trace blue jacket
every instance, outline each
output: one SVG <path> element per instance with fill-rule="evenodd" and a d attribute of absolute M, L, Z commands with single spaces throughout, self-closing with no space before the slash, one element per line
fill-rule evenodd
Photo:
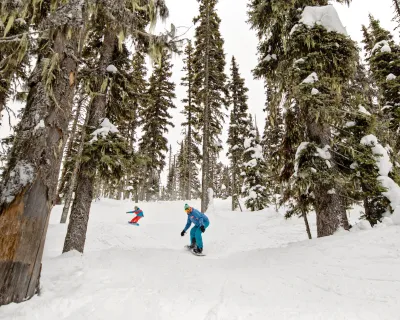
<path fill-rule="evenodd" d="M 144 217 L 143 211 L 139 208 L 138 210 L 126 212 L 129 213 L 133 213 L 137 215 L 137 216 Z"/>
<path fill-rule="evenodd" d="M 205 223 L 209 224 L 209 220 L 207 216 L 199 211 L 193 208 L 192 207 L 192 211 L 189 215 L 188 213 L 188 218 L 187 223 L 184 229 L 184 231 L 187 231 L 192 223 L 196 225 L 197 227 L 204 226 Z"/>

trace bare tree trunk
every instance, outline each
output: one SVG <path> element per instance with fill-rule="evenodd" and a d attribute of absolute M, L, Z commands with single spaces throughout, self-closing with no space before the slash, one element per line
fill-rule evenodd
<path fill-rule="evenodd" d="M 48 51 L 40 56 L 29 83 L 30 89 L 24 114 L 19 126 L 15 143 L 11 152 L 10 161 L 4 175 L 0 191 L 0 306 L 12 302 L 20 302 L 30 298 L 38 291 L 40 283 L 41 262 L 50 213 L 53 203 L 60 166 L 64 142 L 67 136 L 67 132 L 75 86 L 75 77 L 77 70 L 77 64 L 72 55 L 78 53 L 78 37 L 68 38 L 63 25 L 53 29 Z M 72 0 L 61 10 L 56 12 L 55 16 L 65 14 L 64 10 L 74 13 L 75 25 L 70 25 L 76 33 L 81 26 L 81 18 L 84 5 L 78 0 Z M 51 95 L 43 77 L 44 59 L 57 59 L 58 68 L 54 72 L 55 78 L 52 84 Z"/>
<path fill-rule="evenodd" d="M 332 194 L 328 191 L 333 188 L 318 178 L 315 182 L 315 188 L 314 192 L 315 196 L 315 206 L 317 218 L 317 231 L 318 237 L 330 236 L 334 233 L 341 227 L 347 230 L 349 229 L 349 224 L 347 218 L 345 205 L 342 199 L 338 193 Z M 330 145 L 331 136 L 329 127 L 312 120 L 308 122 L 308 133 L 312 141 L 322 146 Z M 332 163 L 333 169 L 334 170 L 334 165 Z M 339 188 L 335 189 L 339 191 Z"/>
<path fill-rule="evenodd" d="M 83 253 L 85 242 L 91 204 L 93 197 L 93 193 L 96 169 L 96 165 L 88 161 L 81 164 L 77 181 L 76 193 L 72 208 L 63 250 L 64 253 L 72 250 L 76 250 Z M 106 78 L 106 67 L 112 63 L 112 56 L 117 44 L 115 33 L 113 29 L 106 29 L 102 46 L 99 64 L 99 69 L 102 74 L 97 78 L 97 92 L 99 92 L 104 79 Z M 88 131 L 98 127 L 101 120 L 105 117 L 106 111 L 106 93 L 95 95 L 91 103 L 88 124 Z"/>
<path fill-rule="evenodd" d="M 0 91 L 0 118 L 1 116 L 1 114 L 6 105 L 6 99 L 7 101 L 6 92 L 4 91 Z M 5 87 L 7 85 L 5 81 L 0 80 L 0 85 L 1 87 Z M 0 119 L 1 121 L 1 118 Z"/>
<path fill-rule="evenodd" d="M 77 153 L 73 171 L 69 180 L 69 183 L 67 193 L 65 196 L 65 202 L 61 218 L 60 223 L 66 223 L 74 191 L 76 188 L 76 176 L 77 176 L 80 165 L 80 159 L 82 155 L 85 140 L 86 136 L 86 129 L 88 121 L 89 114 L 89 110 L 87 110 L 87 111 L 84 124 L 82 128 L 82 134 L 81 136 L 79 148 Z"/>
<path fill-rule="evenodd" d="M 78 102 L 75 115 L 69 136 L 69 140 L 66 149 L 65 155 L 65 159 L 66 159 L 70 156 L 71 156 L 72 149 L 74 144 L 77 131 L 77 127 L 82 106 L 83 103 L 82 100 Z M 64 162 L 64 166 L 62 171 L 60 183 L 59 182 L 56 198 L 56 204 L 60 204 L 61 202 L 61 198 L 62 198 L 61 194 L 65 189 L 65 185 L 66 183 L 71 181 L 71 176 L 68 177 L 67 171 L 68 169 L 66 165 L 65 164 Z"/>
<path fill-rule="evenodd" d="M 191 200 L 192 180 L 192 172 L 191 168 L 192 164 L 192 112 L 192 67 L 191 63 L 192 59 L 191 53 L 189 50 L 188 61 L 188 103 L 189 107 L 188 108 L 189 111 L 188 116 L 188 126 L 187 149 L 187 158 L 188 168 L 185 169 L 188 170 L 188 179 L 187 184 L 188 182 L 186 193 L 186 198 L 187 200 Z"/>
<path fill-rule="evenodd" d="M 210 116 L 209 93 L 209 75 L 210 35 L 210 11 L 209 4 L 207 1 L 207 40 L 205 58 L 205 91 L 204 112 L 203 119 L 204 123 L 203 128 L 203 147 L 202 154 L 203 152 L 202 175 L 202 184 L 201 207 L 201 211 L 206 213 L 209 201 L 208 196 L 208 190 L 210 183 L 209 153 L 209 134 L 210 136 L 209 128 Z"/>
<path fill-rule="evenodd" d="M 304 211 L 302 215 L 305 223 L 306 229 L 308 236 L 308 237 L 311 241 L 312 237 L 312 236 L 308 220 L 307 213 L 305 212 Z"/>

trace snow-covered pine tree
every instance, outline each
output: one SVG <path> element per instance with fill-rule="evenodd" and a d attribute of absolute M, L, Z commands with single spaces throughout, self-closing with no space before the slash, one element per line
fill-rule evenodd
<path fill-rule="evenodd" d="M 216 8 L 217 0 L 200 0 L 199 16 L 194 20 L 197 25 L 195 35 L 195 51 L 193 57 L 195 73 L 193 87 L 195 94 L 194 103 L 202 108 L 199 118 L 202 124 L 202 137 L 203 141 L 202 152 L 202 192 L 201 211 L 206 212 L 208 204 L 208 189 L 212 187 L 212 182 L 211 156 L 217 154 L 221 148 L 219 137 L 222 131 L 225 116 L 222 108 L 226 103 L 225 95 L 227 95 L 226 84 L 226 76 L 224 72 L 225 64 L 225 57 L 223 49 L 224 42 L 219 31 L 220 19 L 217 13 Z"/>
<path fill-rule="evenodd" d="M 0 241 L 3 245 L 0 251 L 0 305 L 23 301 L 33 296 L 39 289 L 41 262 L 48 221 L 57 187 L 57 182 L 63 150 L 67 136 L 69 118 L 71 113 L 77 67 L 77 63 L 73 55 L 79 56 L 78 50 L 79 35 L 85 24 L 84 3 L 79 0 L 72 0 L 67 3 L 55 2 L 50 8 L 37 1 L 10 1 L 2 2 L 2 17 L 7 19 L 6 27 L 22 22 L 28 12 L 37 12 L 31 27 L 40 32 L 39 41 L 37 62 L 30 79 L 28 97 L 21 121 L 18 126 L 15 140 L 9 158 L 9 162 L 3 174 L 0 190 Z M 21 45 L 22 38 L 15 35 Z M 78 36 L 70 37 L 70 33 Z"/>
<path fill-rule="evenodd" d="M 250 5 L 250 21 L 257 30 L 262 42 L 259 47 L 261 59 L 255 71 L 256 75 L 272 81 L 278 80 L 281 88 L 288 93 L 288 108 L 299 111 L 293 115 L 302 136 L 302 143 L 298 145 L 295 160 L 295 172 L 290 185 L 295 186 L 297 191 L 286 197 L 287 200 L 293 197 L 299 206 L 303 196 L 312 197 L 310 201 L 317 214 L 318 237 L 332 235 L 340 227 L 348 228 L 345 204 L 341 195 L 341 180 L 345 179 L 332 161 L 332 156 L 329 150 L 332 146 L 332 126 L 343 121 L 340 111 L 341 89 L 354 76 L 357 51 L 355 44 L 348 37 L 333 6 L 328 5 L 328 1 L 319 1 L 313 0 L 298 2 L 276 4 L 261 0 L 253 0 Z M 282 174 L 286 175 L 291 172 L 283 169 Z M 284 139 L 290 139 L 287 135 Z M 335 193 L 330 191 L 336 189 Z"/>
<path fill-rule="evenodd" d="M 231 78 L 229 84 L 230 102 L 232 106 L 232 110 L 230 116 L 230 121 L 228 141 L 229 148 L 228 152 L 228 156 L 231 162 L 232 174 L 231 191 L 232 189 L 232 209 L 233 211 L 239 206 L 239 196 L 241 192 L 241 186 L 243 182 L 240 175 L 243 167 L 244 141 L 249 126 L 248 119 L 248 115 L 247 94 L 248 90 L 245 86 L 244 80 L 240 75 L 238 66 L 235 57 L 232 57 L 231 72 Z"/>
<path fill-rule="evenodd" d="M 214 156 L 212 161 L 213 175 L 213 183 L 212 188 L 214 191 L 214 197 L 217 198 L 222 198 L 225 191 L 224 189 L 223 191 L 223 173 L 224 165 L 219 161 L 218 160 L 217 156 Z"/>
<path fill-rule="evenodd" d="M 180 143 L 180 147 L 179 152 L 177 158 L 177 178 L 179 185 L 179 199 L 185 200 L 189 200 L 193 198 L 197 199 L 199 197 L 200 191 L 199 173 L 198 166 L 198 161 L 193 161 L 196 159 L 195 157 L 199 158 L 199 149 L 192 146 L 191 150 L 191 154 L 189 154 L 189 148 L 187 147 L 189 143 L 188 135 L 185 135 L 185 139 Z M 190 194 L 189 198 L 187 193 L 189 189 Z M 189 178 L 189 170 L 190 172 L 190 181 Z M 193 154 L 194 150 L 196 152 Z"/>
<path fill-rule="evenodd" d="M 187 88 L 186 91 L 186 96 L 182 101 L 184 104 L 183 114 L 186 120 L 181 124 L 185 129 L 185 144 L 186 150 L 181 150 L 181 155 L 185 154 L 184 158 L 185 164 L 181 163 L 183 169 L 181 177 L 185 183 L 186 190 L 185 195 L 182 199 L 190 200 L 192 196 L 193 180 L 197 180 L 197 166 L 200 162 L 200 151 L 199 146 L 201 139 L 199 132 L 201 125 L 199 121 L 199 117 L 201 113 L 201 108 L 195 104 L 194 98 L 195 94 L 194 89 L 194 78 L 195 74 L 193 57 L 194 51 L 191 41 L 189 40 L 184 52 L 185 56 L 183 60 L 185 64 L 183 70 L 186 74 L 182 79 L 181 85 Z M 195 171 L 191 169 L 196 168 Z"/>
<path fill-rule="evenodd" d="M 172 155 L 172 146 L 170 146 L 169 161 L 169 165 L 166 190 L 167 194 L 167 200 L 173 201 L 176 200 L 177 178 L 177 166 L 176 155 Z"/>
<path fill-rule="evenodd" d="M 264 161 L 262 148 L 260 140 L 257 136 L 257 131 L 252 122 L 251 115 L 249 119 L 248 135 L 245 139 L 244 144 L 243 167 L 244 177 L 244 181 L 242 189 L 242 195 L 247 198 L 245 203 L 246 207 L 252 211 L 256 211 L 261 210 L 268 206 L 270 199 L 270 195 L 267 193 L 265 171 L 265 161 Z"/>
<path fill-rule="evenodd" d="M 365 50 L 367 54 L 366 58 L 369 65 L 373 77 L 379 90 L 378 100 L 381 106 L 382 115 L 384 120 L 388 120 L 389 126 L 389 130 L 381 130 L 387 134 L 381 137 L 385 143 L 390 145 L 397 154 L 400 150 L 400 97 L 399 93 L 400 89 L 400 75 L 399 71 L 400 63 L 400 47 L 394 42 L 393 37 L 390 32 L 382 28 L 379 21 L 375 19 L 370 15 L 370 22 L 369 27 L 363 26 L 363 31 L 364 37 L 363 41 Z"/>
<path fill-rule="evenodd" d="M 376 127 L 378 123 L 377 118 L 379 107 L 374 101 L 370 95 L 374 95 L 366 70 L 360 62 L 357 67 L 356 75 L 343 89 L 342 94 L 343 98 L 342 109 L 343 114 L 346 120 L 342 127 L 338 127 L 335 131 L 335 142 L 333 148 L 334 160 L 337 164 L 338 168 L 348 179 L 345 184 L 344 192 L 346 195 L 346 203 L 349 208 L 356 203 L 363 201 L 364 207 L 364 218 L 374 225 L 381 220 L 389 205 L 389 200 L 382 194 L 385 190 L 377 179 L 379 176 L 379 169 L 376 165 L 376 156 L 371 148 L 360 142 L 364 137 L 372 134 L 377 135 Z"/>
<path fill-rule="evenodd" d="M 176 108 L 172 101 L 175 97 L 175 84 L 170 80 L 172 73 L 171 71 L 172 65 L 170 61 L 171 55 L 164 49 L 160 61 L 156 63 L 153 73 L 150 78 L 147 103 L 141 114 L 141 120 L 143 124 L 143 135 L 140 141 L 140 147 L 139 152 L 149 158 L 146 164 L 146 173 L 147 177 L 146 188 L 146 199 L 149 200 L 157 193 L 156 181 L 158 184 L 158 176 L 165 166 L 165 154 L 168 150 L 165 134 L 168 130 L 169 126 L 174 127 L 174 124 L 169 120 L 172 118 L 169 113 L 170 109 Z"/>
<path fill-rule="evenodd" d="M 279 180 L 279 176 L 283 166 L 283 164 L 280 153 L 282 145 L 284 132 L 284 125 L 282 107 L 286 101 L 286 94 L 280 94 L 278 90 L 271 85 L 267 85 L 267 101 L 265 110 L 267 114 L 262 141 L 263 153 L 266 165 L 266 171 L 265 173 L 268 177 L 266 186 L 269 194 L 274 195 L 272 200 L 277 208 L 278 205 L 276 195 L 281 193 L 281 184 Z"/>
<path fill-rule="evenodd" d="M 146 26 L 155 22 L 158 17 L 165 18 L 168 12 L 164 1 L 159 1 L 155 4 L 152 0 L 143 0 L 143 6 L 138 6 L 128 2 L 107 0 L 97 4 L 96 9 L 91 16 L 91 27 L 90 31 L 94 37 L 98 39 L 97 46 L 93 48 L 96 54 L 93 58 L 93 62 L 95 73 L 91 75 L 87 87 L 92 97 L 89 114 L 86 136 L 95 139 L 94 143 L 88 143 L 83 153 L 83 160 L 79 170 L 79 175 L 77 179 L 76 194 L 72 207 L 68 229 L 64 245 L 63 252 L 75 250 L 83 253 L 85 241 L 90 208 L 93 197 L 94 186 L 96 171 L 101 170 L 107 177 L 107 168 L 115 164 L 115 175 L 109 176 L 112 180 L 121 176 L 122 163 L 112 162 L 103 151 L 105 146 L 103 142 L 107 144 L 115 155 L 124 154 L 129 157 L 130 150 L 124 150 L 125 141 L 121 140 L 115 132 L 116 128 L 105 118 L 107 110 L 107 99 L 113 79 L 119 73 L 114 64 L 113 58 L 118 50 L 122 51 L 125 37 L 131 35 L 134 43 L 145 44 L 150 50 L 153 56 L 158 59 L 161 48 L 165 42 L 169 41 L 169 37 L 156 37 L 145 32 Z M 114 135 L 115 143 L 105 138 L 110 131 Z M 102 160 L 100 167 L 93 161 L 88 161 L 91 157 Z M 104 134 L 100 140 L 93 135 L 103 130 Z M 104 30 L 104 24 L 109 25 Z M 101 33 L 101 37 L 96 36 Z"/>

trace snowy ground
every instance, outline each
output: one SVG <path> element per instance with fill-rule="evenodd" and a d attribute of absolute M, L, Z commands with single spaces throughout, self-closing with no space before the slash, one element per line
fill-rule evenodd
<path fill-rule="evenodd" d="M 140 221 L 140 228 L 126 223 L 131 216 L 124 213 L 133 208 L 134 203 L 102 200 L 92 206 L 85 252 L 83 256 L 76 252 L 60 255 L 67 226 L 58 224 L 62 207 L 56 207 L 52 213 L 44 255 L 41 294 L 24 303 L 0 307 L 0 319 L 38 319 L 43 320 L 66 319 L 128 319 L 215 320 L 256 319 L 363 319 L 400 319 L 400 227 L 394 226 L 350 233 L 344 232 L 331 237 L 308 241 L 302 220 L 296 219 L 286 221 L 272 209 L 257 213 L 229 212 L 229 201 L 216 201 L 215 207 L 209 215 L 211 224 L 204 235 L 206 257 L 196 257 L 182 248 L 190 240 L 179 235 L 187 220 L 183 209 L 183 202 L 143 204 L 145 218 Z M 310 219 L 315 233 L 315 220 L 311 215 Z M 350 218 L 354 220 L 358 215 L 355 209 Z"/>

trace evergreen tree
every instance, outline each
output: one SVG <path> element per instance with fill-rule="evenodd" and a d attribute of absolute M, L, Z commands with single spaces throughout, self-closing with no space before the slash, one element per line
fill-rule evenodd
<path fill-rule="evenodd" d="M 247 208 L 253 211 L 261 210 L 268 206 L 269 200 L 269 194 L 267 193 L 266 180 L 264 175 L 265 169 L 265 163 L 259 138 L 257 137 L 257 133 L 250 116 L 250 128 L 249 133 L 244 142 L 244 172 L 244 183 L 242 189 L 243 196 L 247 197 L 245 204 Z"/>
<path fill-rule="evenodd" d="M 240 174 L 242 170 L 243 162 L 243 155 L 245 150 L 244 145 L 244 141 L 246 134 L 247 128 L 249 125 L 247 111 L 248 113 L 247 96 L 246 94 L 248 90 L 245 86 L 244 79 L 240 77 L 238 66 L 234 57 L 232 57 L 231 74 L 231 79 L 229 83 L 230 101 L 233 107 L 230 116 L 230 122 L 228 142 L 229 148 L 228 155 L 231 161 L 232 169 L 232 210 L 234 211 L 238 206 L 239 202 L 240 188 L 243 181 Z"/>
<path fill-rule="evenodd" d="M 400 140 L 399 136 L 400 130 L 400 76 L 399 72 L 400 62 L 400 48 L 393 40 L 393 36 L 386 30 L 381 27 L 379 21 L 370 16 L 370 24 L 368 28 L 363 26 L 364 40 L 363 38 L 364 47 L 367 53 L 367 60 L 369 64 L 372 75 L 379 89 L 379 94 L 378 99 L 382 109 L 382 120 L 389 122 L 389 130 L 381 130 L 386 133 L 386 136 L 382 136 L 384 142 L 390 144 L 394 149 L 396 153 L 400 151 Z"/>
<path fill-rule="evenodd" d="M 176 155 L 172 156 L 172 148 L 170 145 L 169 167 L 167 183 L 166 191 L 168 200 L 172 201 L 176 200 L 177 176 L 177 170 Z"/>
<path fill-rule="evenodd" d="M 216 11 L 217 0 L 200 0 L 200 15 L 194 20 L 197 25 L 195 35 L 194 70 L 195 74 L 194 78 L 193 89 L 195 93 L 194 101 L 196 105 L 202 108 L 201 113 L 199 117 L 202 124 L 202 194 L 201 211 L 206 213 L 208 202 L 208 189 L 212 187 L 213 180 L 212 179 L 211 156 L 218 153 L 221 149 L 221 143 L 219 137 L 223 128 L 224 116 L 222 106 L 226 104 L 226 76 L 224 72 L 225 64 L 225 56 L 223 50 L 223 46 L 224 42 L 219 31 L 220 19 Z"/>
<path fill-rule="evenodd" d="M 175 107 L 172 101 L 175 97 L 175 85 L 170 79 L 172 73 L 171 71 L 172 65 L 170 61 L 171 55 L 164 50 L 160 60 L 156 65 L 149 82 L 148 101 L 145 107 L 142 111 L 143 135 L 140 141 L 140 153 L 146 155 L 150 161 L 146 164 L 147 184 L 146 199 L 149 200 L 151 196 L 154 196 L 157 190 L 155 185 L 158 180 L 158 174 L 165 168 L 165 154 L 168 150 L 167 144 L 167 140 L 164 135 L 168 130 L 168 126 L 174 127 L 174 124 L 169 120 L 172 118 L 169 113 L 170 109 Z"/>
<path fill-rule="evenodd" d="M 266 164 L 266 171 L 265 173 L 268 177 L 266 186 L 269 194 L 275 195 L 280 193 L 280 183 L 277 183 L 280 173 L 283 167 L 283 163 L 280 152 L 283 141 L 283 136 L 285 131 L 283 117 L 282 107 L 286 101 L 286 94 L 280 95 L 272 85 L 268 85 L 267 92 L 267 102 L 265 110 L 267 114 L 265 126 L 262 141 L 263 153 Z M 277 206 L 278 204 L 274 196 L 273 200 Z"/>
<path fill-rule="evenodd" d="M 326 14 L 336 20 L 337 14 L 333 6 L 327 6 L 329 1 L 319 1 L 313 0 L 298 2 L 276 4 L 260 0 L 252 0 L 250 6 L 250 21 L 257 30 L 261 41 L 259 48 L 261 59 L 255 71 L 256 76 L 267 79 L 268 83 L 276 82 L 283 92 L 287 92 L 286 115 L 285 129 L 292 130 L 295 125 L 299 135 L 289 136 L 285 132 L 283 143 L 293 143 L 282 150 L 283 154 L 291 157 L 281 172 L 281 178 L 286 177 L 285 201 L 295 200 L 294 204 L 305 209 L 313 207 L 317 215 L 318 237 L 331 235 L 340 227 L 348 228 L 345 203 L 343 199 L 343 180 L 347 179 L 340 172 L 332 159 L 330 149 L 333 145 L 332 131 L 333 127 L 343 121 L 340 110 L 341 102 L 340 90 L 354 76 L 357 51 L 355 44 L 348 38 L 339 22 L 335 23 L 336 29 L 329 31 L 322 25 L 308 21 L 307 25 L 300 22 L 302 16 L 313 16 L 311 11 L 316 10 L 316 6 Z M 302 203 L 309 203 L 311 206 L 303 206 Z M 289 116 L 293 123 L 287 122 Z"/>
<path fill-rule="evenodd" d="M 186 147 L 184 160 L 185 162 L 182 166 L 184 173 L 182 178 L 185 183 L 184 187 L 186 188 L 184 199 L 191 200 L 192 194 L 193 180 L 196 180 L 197 170 L 193 171 L 191 169 L 196 167 L 199 163 L 201 158 L 200 154 L 199 143 L 201 142 L 201 138 L 199 132 L 200 127 L 199 116 L 201 113 L 201 108 L 195 104 L 194 99 L 195 92 L 194 91 L 194 78 L 195 74 L 193 56 L 193 47 L 190 40 L 185 49 L 185 56 L 184 61 L 185 65 L 183 69 L 185 75 L 182 79 L 182 86 L 187 87 L 186 96 L 182 101 L 184 104 L 184 108 L 183 113 L 186 119 L 182 124 L 187 134 L 185 134 L 185 147 Z"/>

